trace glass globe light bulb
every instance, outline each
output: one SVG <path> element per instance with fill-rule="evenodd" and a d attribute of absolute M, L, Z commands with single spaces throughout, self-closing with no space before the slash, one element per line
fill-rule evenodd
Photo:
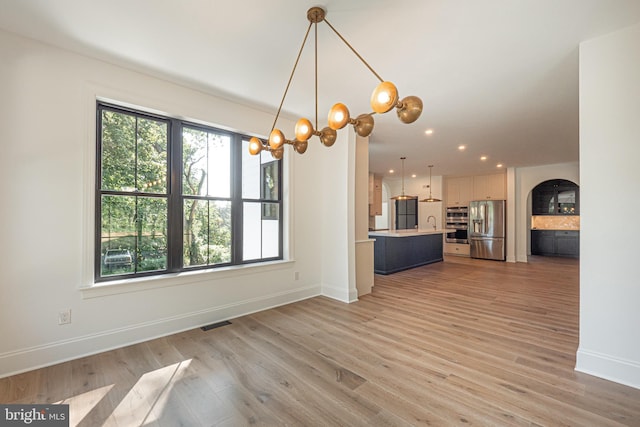
<path fill-rule="evenodd" d="M 345 104 L 341 103 L 336 103 L 330 110 L 328 117 L 328 125 L 332 130 L 338 130 L 344 128 L 349 121 L 350 118 L 349 111 Z"/>
<path fill-rule="evenodd" d="M 307 141 L 313 134 L 313 127 L 310 121 L 305 118 L 301 118 L 296 122 L 295 129 L 295 136 L 298 141 Z"/>
<path fill-rule="evenodd" d="M 262 151 L 263 147 L 262 143 L 258 138 L 254 137 L 251 137 L 249 141 L 249 153 L 252 155 L 256 155 Z"/>
<path fill-rule="evenodd" d="M 379 84 L 373 91 L 370 102 L 373 110 L 377 113 L 381 114 L 389 111 L 398 103 L 398 92 L 396 86 L 391 82 L 386 81 Z"/>
<path fill-rule="evenodd" d="M 388 103 L 390 99 L 390 95 L 389 94 L 385 92 L 382 92 L 377 95 L 377 102 L 386 104 Z"/>
<path fill-rule="evenodd" d="M 285 139 L 283 133 L 278 129 L 274 129 L 271 133 L 268 141 L 270 146 L 272 150 L 276 150 L 282 146 L 284 142 Z"/>

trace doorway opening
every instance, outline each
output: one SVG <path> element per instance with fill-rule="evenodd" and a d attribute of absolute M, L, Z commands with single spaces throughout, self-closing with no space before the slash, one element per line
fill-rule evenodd
<path fill-rule="evenodd" d="M 571 181 L 563 179 L 552 179 L 540 183 L 531 191 L 530 244 L 530 255 L 557 257 L 579 258 L 580 219 L 579 212 L 579 186 Z"/>

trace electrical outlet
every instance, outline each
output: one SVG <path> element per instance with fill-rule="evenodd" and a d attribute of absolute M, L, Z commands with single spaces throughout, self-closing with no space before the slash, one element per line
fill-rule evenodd
<path fill-rule="evenodd" d="M 60 325 L 69 324 L 71 323 L 71 309 L 67 309 L 67 310 L 59 312 L 58 320 L 58 324 Z"/>
<path fill-rule="evenodd" d="M 299 272 L 295 272 L 294 274 L 294 278 L 295 280 L 299 280 L 300 274 Z"/>

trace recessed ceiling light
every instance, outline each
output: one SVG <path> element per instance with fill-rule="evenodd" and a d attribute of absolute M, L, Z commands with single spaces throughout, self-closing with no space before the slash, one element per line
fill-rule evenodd
<path fill-rule="evenodd" d="M 417 175 L 416 174 L 412 174 L 411 176 L 412 178 L 416 178 Z"/>
<path fill-rule="evenodd" d="M 392 169 L 390 169 L 389 172 L 391 174 L 393 174 L 395 171 Z"/>
<path fill-rule="evenodd" d="M 482 161 L 486 161 L 488 157 L 483 155 L 483 156 L 480 157 L 481 162 Z"/>
<path fill-rule="evenodd" d="M 426 135 L 430 135 L 433 134 L 433 129 L 427 129 L 425 132 Z"/>
<path fill-rule="evenodd" d="M 501 168 L 504 166 L 502 165 L 504 164 L 500 163 L 496 165 L 497 168 Z"/>
<path fill-rule="evenodd" d="M 466 148 L 466 146 L 464 145 L 459 145 L 458 148 L 459 151 L 464 151 Z"/>

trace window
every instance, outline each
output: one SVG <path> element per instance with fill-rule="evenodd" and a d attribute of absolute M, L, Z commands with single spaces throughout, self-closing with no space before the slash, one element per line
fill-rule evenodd
<path fill-rule="evenodd" d="M 274 160 L 268 152 L 252 157 L 248 152 L 248 137 L 241 135 L 168 117 L 163 117 L 99 102 L 97 106 L 97 162 L 95 280 L 99 281 L 271 260 L 282 259 L 282 238 L 281 161 Z"/>
<path fill-rule="evenodd" d="M 412 229 L 417 228 L 418 221 L 417 218 L 418 207 L 417 204 L 417 199 L 408 199 L 404 200 L 396 200 L 396 229 Z"/>

